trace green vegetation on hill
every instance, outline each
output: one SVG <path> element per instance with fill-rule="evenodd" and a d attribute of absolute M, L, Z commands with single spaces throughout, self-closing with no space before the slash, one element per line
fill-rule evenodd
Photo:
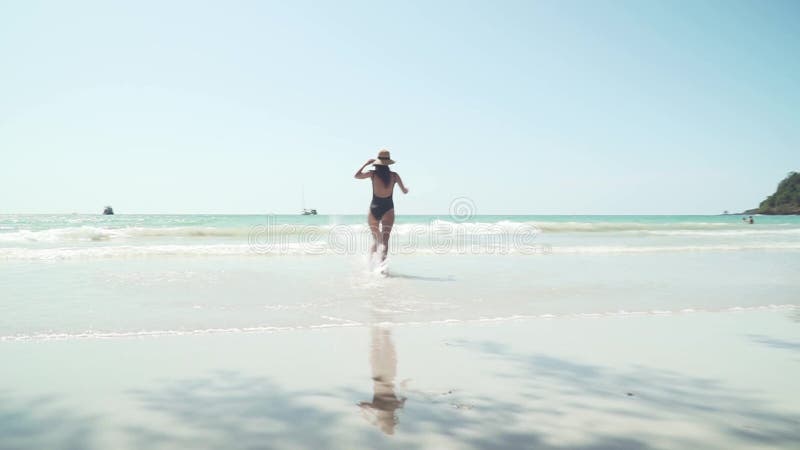
<path fill-rule="evenodd" d="M 777 215 L 782 214 L 800 214 L 800 173 L 796 172 L 790 172 L 779 184 L 775 193 L 771 195 L 761 202 L 758 208 L 746 211 L 747 214 L 773 214 Z"/>

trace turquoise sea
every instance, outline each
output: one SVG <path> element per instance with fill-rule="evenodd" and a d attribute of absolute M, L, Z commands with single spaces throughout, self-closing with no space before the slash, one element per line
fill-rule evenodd
<path fill-rule="evenodd" d="M 737 309 L 795 309 L 800 305 L 800 216 L 756 216 L 754 224 L 744 223 L 741 216 L 477 216 L 455 213 L 450 215 L 399 216 L 390 241 L 389 277 L 375 273 L 367 255 L 371 240 L 363 215 L 277 216 L 255 215 L 0 215 L 0 340 L 74 339 L 140 335 L 235 333 L 314 328 L 356 326 L 368 322 L 415 323 L 493 321 L 572 315 L 674 314 Z"/>

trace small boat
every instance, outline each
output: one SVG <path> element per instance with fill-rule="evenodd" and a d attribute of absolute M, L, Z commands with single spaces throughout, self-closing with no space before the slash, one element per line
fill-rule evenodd
<path fill-rule="evenodd" d="M 305 201 L 304 188 L 301 188 L 301 198 L 302 208 L 301 215 L 317 215 L 317 210 L 315 209 L 309 209 L 305 208 Z"/>
<path fill-rule="evenodd" d="M 105 215 L 114 215 L 114 211 L 112 207 L 110 206 L 106 206 L 102 214 Z"/>

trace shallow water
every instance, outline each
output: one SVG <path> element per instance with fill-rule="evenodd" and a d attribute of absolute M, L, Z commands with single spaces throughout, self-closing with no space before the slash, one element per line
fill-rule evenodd
<path fill-rule="evenodd" d="M 757 217 L 754 225 L 742 223 L 740 216 L 479 216 L 466 219 L 411 215 L 398 221 L 390 245 L 389 278 L 371 272 L 366 253 L 371 241 L 361 216 L 48 216 L 0 216 L 0 340 L 17 340 L 184 334 L 231 333 L 356 326 L 375 320 L 372 300 L 383 301 L 386 323 L 424 323 L 500 321 L 524 317 L 685 313 L 759 308 L 792 309 L 800 306 L 800 217 Z"/>

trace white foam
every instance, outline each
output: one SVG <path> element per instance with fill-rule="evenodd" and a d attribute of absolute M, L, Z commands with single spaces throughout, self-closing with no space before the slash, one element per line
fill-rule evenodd
<path fill-rule="evenodd" d="M 800 250 L 800 242 L 778 242 L 774 243 L 729 244 L 689 245 L 657 246 L 566 246 L 551 246 L 551 252 L 557 254 L 609 254 L 662 253 L 687 252 L 720 252 L 770 250 L 793 251 Z"/>
<path fill-rule="evenodd" d="M 190 257 L 245 256 L 251 257 L 293 255 L 315 256 L 364 254 L 364 249 L 349 250 L 331 246 L 325 242 L 312 243 L 285 243 L 273 247 L 255 246 L 247 244 L 170 245 L 106 245 L 86 247 L 29 248 L 25 247 L 0 248 L 0 259 L 11 260 L 48 260 L 52 261 L 84 259 L 162 257 Z M 729 244 L 654 246 L 568 246 L 531 244 L 527 246 L 493 244 L 460 246 L 456 245 L 451 248 L 438 247 L 434 248 L 422 245 L 401 247 L 389 251 L 394 255 L 511 255 L 528 256 L 582 254 L 637 254 L 660 253 L 761 251 L 800 251 L 800 242 L 773 243 Z"/>
<path fill-rule="evenodd" d="M 795 228 L 787 229 L 766 228 L 756 229 L 742 229 L 706 230 L 647 230 L 648 234 L 663 236 L 680 236 L 717 237 L 761 236 L 800 236 L 800 229 Z"/>
<path fill-rule="evenodd" d="M 544 232 L 614 232 L 637 231 L 676 230 L 718 230 L 745 226 L 742 224 L 738 224 L 710 222 L 683 222 L 661 223 L 635 222 L 611 222 L 607 221 L 589 222 L 579 222 L 575 221 L 563 222 L 548 221 L 548 222 L 535 221 L 531 222 Z"/>
<path fill-rule="evenodd" d="M 641 222 L 593 222 L 517 221 L 503 220 L 495 222 L 457 222 L 442 220 L 433 220 L 426 223 L 396 223 L 392 231 L 395 236 L 422 236 L 455 234 L 470 236 L 552 233 L 639 233 L 666 236 L 766 236 L 774 235 L 800 236 L 800 228 L 791 224 L 749 225 L 738 223 L 696 222 L 655 223 Z M 264 224 L 256 224 L 252 226 L 188 226 L 154 227 L 131 226 L 123 227 L 95 226 L 64 227 L 41 230 L 24 229 L 0 233 L 0 242 L 54 242 L 87 241 L 123 241 L 165 238 L 247 238 L 254 235 L 267 236 L 295 236 L 370 235 L 367 224 L 335 224 L 321 225 L 299 224 L 277 224 L 265 219 Z"/>
<path fill-rule="evenodd" d="M 249 227 L 232 227 L 224 228 L 191 226 L 187 227 L 133 227 L 117 228 L 83 226 L 79 227 L 56 228 L 36 231 L 22 230 L 6 233 L 0 233 L 0 242 L 49 242 L 72 241 L 95 241 L 128 240 L 140 238 L 178 237 L 196 238 L 209 237 L 247 237 L 253 230 Z"/>

